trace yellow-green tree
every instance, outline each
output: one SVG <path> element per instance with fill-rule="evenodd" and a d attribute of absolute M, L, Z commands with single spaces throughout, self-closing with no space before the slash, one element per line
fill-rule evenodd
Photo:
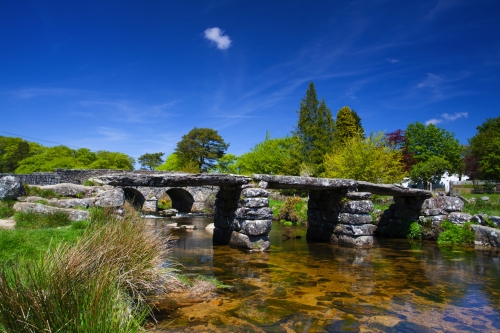
<path fill-rule="evenodd" d="M 344 142 L 354 136 L 359 136 L 363 137 L 364 133 L 363 129 L 361 125 L 361 120 L 358 114 L 347 106 L 343 106 L 337 113 L 336 122 L 333 141 L 333 145 L 336 147 L 342 146 Z"/>
<path fill-rule="evenodd" d="M 380 133 L 372 134 L 366 138 L 356 135 L 345 139 L 343 145 L 337 148 L 336 151 L 330 153 L 325 156 L 324 165 L 325 172 L 321 176 L 332 178 L 345 178 L 372 182 L 375 183 L 396 183 L 401 182 L 406 175 L 402 161 L 402 154 L 399 150 L 395 150 L 390 147 L 385 139 L 384 135 L 381 131 Z"/>

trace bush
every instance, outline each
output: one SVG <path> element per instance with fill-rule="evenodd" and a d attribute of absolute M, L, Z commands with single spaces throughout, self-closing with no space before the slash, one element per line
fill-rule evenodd
<path fill-rule="evenodd" d="M 307 203 L 302 200 L 301 198 L 297 197 L 287 197 L 283 207 L 280 209 L 277 217 L 281 220 L 285 220 L 293 222 L 307 222 Z"/>
<path fill-rule="evenodd" d="M 12 208 L 15 202 L 16 201 L 10 200 L 0 200 L 0 218 L 7 218 L 14 215 L 15 212 L 13 208 Z"/>
<path fill-rule="evenodd" d="M 145 301 L 146 295 L 154 291 L 163 289 L 162 283 L 168 274 L 167 268 L 163 268 L 168 252 L 171 247 L 169 242 L 159 234 L 150 232 L 144 221 L 138 218 L 137 214 L 127 213 L 119 220 L 103 209 L 93 209 L 90 225 L 74 246 L 63 244 L 47 252 L 41 261 L 30 261 L 19 265 L 3 266 L 0 270 L 0 324 L 8 332 L 137 332 L 142 330 L 140 325 L 149 311 Z"/>
<path fill-rule="evenodd" d="M 414 222 L 410 224 L 409 232 L 407 236 L 409 240 L 421 240 L 422 238 L 422 231 L 423 233 L 422 227 L 418 222 Z"/>
<path fill-rule="evenodd" d="M 441 227 L 444 231 L 439 234 L 437 241 L 438 245 L 468 245 L 473 244 L 475 238 L 475 234 L 471 227 L 470 228 L 471 223 L 466 223 L 462 226 L 454 224 L 448 221 L 444 221 L 441 225 Z"/>

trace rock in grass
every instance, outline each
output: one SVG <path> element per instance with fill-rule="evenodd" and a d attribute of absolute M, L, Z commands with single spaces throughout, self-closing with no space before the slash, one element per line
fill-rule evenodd
<path fill-rule="evenodd" d="M 118 207 L 123 205 L 125 201 L 125 195 L 123 189 L 119 188 L 114 188 L 116 189 L 109 190 L 102 193 L 97 196 L 95 202 L 95 206 L 104 207 Z"/>
<path fill-rule="evenodd" d="M 1 178 L 0 179 L 0 200 L 9 199 L 15 199 L 22 196 L 26 195 L 25 190 L 23 184 L 19 178 L 12 176 L 6 176 Z"/>
<path fill-rule="evenodd" d="M 90 213 L 87 211 L 81 210 L 60 208 L 48 206 L 42 204 L 21 202 L 14 203 L 13 209 L 17 212 L 21 211 L 24 212 L 30 212 L 28 211 L 36 212 L 42 214 L 49 214 L 57 212 L 64 212 L 68 217 L 72 221 L 88 220 L 90 217 Z"/>

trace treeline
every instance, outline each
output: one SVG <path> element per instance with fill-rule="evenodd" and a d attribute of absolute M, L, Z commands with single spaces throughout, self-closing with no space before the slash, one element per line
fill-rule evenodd
<path fill-rule="evenodd" d="M 93 152 L 86 148 L 82 148 L 75 150 L 65 146 L 46 147 L 37 143 L 26 141 L 20 138 L 8 137 L 0 136 L 0 173 L 12 173 L 27 174 L 35 172 L 52 172 L 55 168 L 78 169 L 117 169 L 130 170 L 134 169 L 135 159 L 123 153 L 117 152 L 101 151 Z"/>
<path fill-rule="evenodd" d="M 361 123 L 361 118 L 355 111 L 346 106 L 339 109 L 335 119 L 325 100 L 318 100 L 314 84 L 311 82 L 297 112 L 299 120 L 289 136 L 282 138 L 272 138 L 268 132 L 265 139 L 246 153 L 239 156 L 224 153 L 228 146 L 215 130 L 195 128 L 182 138 L 174 152 L 163 161 L 160 154 L 154 163 L 144 164 L 143 167 L 160 170 L 195 172 L 212 172 L 242 174 L 258 173 L 343 178 L 348 178 L 379 183 L 397 183 L 408 177 L 415 182 L 423 182 L 426 187 L 432 182 L 438 181 L 445 172 L 449 174 L 467 175 L 474 179 L 500 179 L 500 117 L 487 119 L 481 126 L 477 127 L 478 133 L 463 147 L 453 134 L 433 124 L 426 125 L 419 122 L 411 123 L 404 129 L 398 129 L 389 133 L 378 132 L 366 135 Z"/>

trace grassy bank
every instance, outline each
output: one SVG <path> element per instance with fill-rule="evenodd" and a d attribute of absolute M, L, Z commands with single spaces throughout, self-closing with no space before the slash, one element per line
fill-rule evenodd
<path fill-rule="evenodd" d="M 25 259 L 20 262 L 13 263 L 16 253 L 12 253 L 13 257 L 7 256 L 0 268 L 0 324 L 5 332 L 135 332 L 142 331 L 142 323 L 150 310 L 145 300 L 148 294 L 162 289 L 168 271 L 162 265 L 169 250 L 168 243 L 164 238 L 151 232 L 135 212 L 130 211 L 121 219 L 112 216 L 110 211 L 94 209 L 89 225 L 79 224 L 57 228 L 32 226 L 2 231 L 1 240 L 7 240 L 2 245 L 2 255 L 17 243 L 25 242 L 33 244 L 33 248 L 17 254 Z M 49 249 L 36 259 L 37 255 L 46 247 L 48 238 L 52 242 Z M 33 240 L 39 238 L 39 243 Z"/>

